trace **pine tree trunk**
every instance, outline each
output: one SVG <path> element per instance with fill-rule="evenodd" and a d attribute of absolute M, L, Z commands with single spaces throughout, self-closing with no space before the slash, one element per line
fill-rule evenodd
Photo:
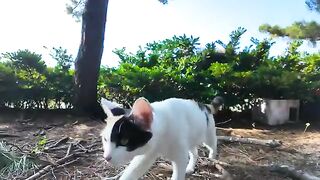
<path fill-rule="evenodd" d="M 75 61 L 75 86 L 76 90 L 75 101 L 75 107 L 79 112 L 83 112 L 87 114 L 93 115 L 97 117 L 101 116 L 101 109 L 97 102 L 97 84 L 103 49 L 106 19 L 107 12 L 108 0 L 87 0 L 85 6 L 84 12 L 82 16 L 82 27 L 81 42 L 76 60 Z"/>

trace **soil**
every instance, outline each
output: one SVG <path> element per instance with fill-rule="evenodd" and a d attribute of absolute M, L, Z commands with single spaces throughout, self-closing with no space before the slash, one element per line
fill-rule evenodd
<path fill-rule="evenodd" d="M 305 124 L 301 122 L 282 126 L 272 127 L 257 124 L 254 126 L 248 126 L 240 128 L 228 128 L 226 123 L 223 128 L 218 129 L 218 135 L 224 135 L 242 137 L 249 137 L 261 139 L 277 139 L 283 142 L 282 146 L 275 148 L 257 145 L 234 143 L 219 143 L 218 148 L 218 160 L 226 163 L 223 167 L 230 173 L 235 180 L 287 180 L 291 179 L 284 174 L 280 174 L 270 171 L 270 165 L 287 165 L 314 175 L 320 177 L 320 126 L 312 123 L 304 133 Z M 69 143 L 73 142 L 79 146 L 84 147 L 95 143 L 98 150 L 93 152 L 89 152 L 73 163 L 51 171 L 40 179 L 101 179 L 101 177 L 109 177 L 118 174 L 123 168 L 115 168 L 105 162 L 102 158 L 102 152 L 99 134 L 104 125 L 104 123 L 80 117 L 69 115 L 65 113 L 50 112 L 34 114 L 28 117 L 21 112 L 11 113 L 0 113 L 0 135 L 3 133 L 19 136 L 17 137 L 0 137 L 0 141 L 5 141 L 16 145 L 20 147 L 25 147 L 30 149 L 34 148 L 39 140 L 39 133 L 47 138 L 48 142 L 56 142 L 65 137 L 69 137 Z M 220 172 L 218 172 L 214 165 L 210 165 L 205 157 L 209 154 L 205 149 L 200 147 L 199 152 L 201 157 L 197 165 L 195 173 L 187 177 L 187 179 L 222 179 L 214 176 Z M 168 179 L 171 175 L 170 163 L 163 159 L 159 159 L 154 164 L 152 168 L 142 179 Z M 64 156 L 68 149 L 67 148 L 46 153 L 40 153 L 38 156 L 45 162 L 54 162 L 59 158 Z M 66 142 L 64 147 L 69 147 Z M 73 148 L 69 153 L 73 153 Z M 232 127 L 238 127 L 233 124 Z"/>

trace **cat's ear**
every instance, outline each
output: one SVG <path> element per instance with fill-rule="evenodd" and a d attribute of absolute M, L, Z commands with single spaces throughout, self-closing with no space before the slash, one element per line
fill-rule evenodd
<path fill-rule="evenodd" d="M 123 108 L 122 109 L 118 103 L 112 102 L 104 98 L 101 98 L 101 106 L 106 114 L 107 114 L 108 117 L 123 115 L 125 114 L 125 110 Z"/>
<path fill-rule="evenodd" d="M 135 124 L 139 125 L 145 130 L 149 130 L 151 129 L 151 125 L 153 118 L 153 113 L 152 108 L 148 100 L 142 97 L 140 98 L 138 98 L 134 103 L 132 107 L 132 114 L 134 117 Z"/>
<path fill-rule="evenodd" d="M 222 109 L 224 106 L 224 101 L 223 97 L 219 96 L 216 96 L 212 101 L 212 103 L 211 103 L 215 109 L 217 111 L 223 110 Z"/>

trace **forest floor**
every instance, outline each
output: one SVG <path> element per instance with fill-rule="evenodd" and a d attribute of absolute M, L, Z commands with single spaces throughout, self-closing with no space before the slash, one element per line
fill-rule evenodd
<path fill-rule="evenodd" d="M 109 177 L 118 174 L 123 168 L 115 168 L 111 166 L 103 160 L 99 134 L 101 129 L 104 127 L 104 123 L 64 114 L 51 113 L 40 114 L 30 119 L 24 119 L 18 113 L 14 114 L 0 114 L 0 132 L 18 136 L 16 137 L 0 137 L 0 141 L 4 141 L 29 150 L 37 146 L 39 139 L 39 135 L 46 138 L 48 145 L 51 143 L 50 148 L 37 155 L 44 162 L 55 164 L 57 160 L 64 157 L 69 151 L 69 154 L 82 151 L 82 155 L 70 162 L 55 168 L 49 168 L 49 172 L 37 179 L 101 179 L 101 177 Z M 270 171 L 270 165 L 287 165 L 294 168 L 314 175 L 320 177 L 320 126 L 312 124 L 304 133 L 305 123 L 295 123 L 276 127 L 271 127 L 256 125 L 255 128 L 248 126 L 245 128 L 218 128 L 218 135 L 222 135 L 249 138 L 266 139 L 274 139 L 282 141 L 283 144 L 279 147 L 274 148 L 265 146 L 239 143 L 230 143 L 220 142 L 218 146 L 218 160 L 222 162 L 221 166 L 236 180 L 282 180 L 291 179 L 285 175 Z M 206 158 L 208 153 L 205 148 L 200 148 L 199 153 L 200 157 L 194 174 L 188 176 L 187 179 L 222 179 L 215 176 L 219 173 L 215 165 L 209 164 Z M 158 159 L 154 164 L 151 170 L 145 175 L 143 179 L 168 179 L 171 175 L 170 163 L 162 159 Z M 24 175 L 29 176 L 38 171 L 37 169 Z M 59 145 L 54 143 L 64 139 Z"/>

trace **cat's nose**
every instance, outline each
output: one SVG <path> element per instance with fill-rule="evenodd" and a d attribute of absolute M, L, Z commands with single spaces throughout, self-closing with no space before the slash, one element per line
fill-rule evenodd
<path fill-rule="evenodd" d="M 105 160 L 109 162 L 112 158 L 111 156 L 107 156 L 106 155 Z"/>

